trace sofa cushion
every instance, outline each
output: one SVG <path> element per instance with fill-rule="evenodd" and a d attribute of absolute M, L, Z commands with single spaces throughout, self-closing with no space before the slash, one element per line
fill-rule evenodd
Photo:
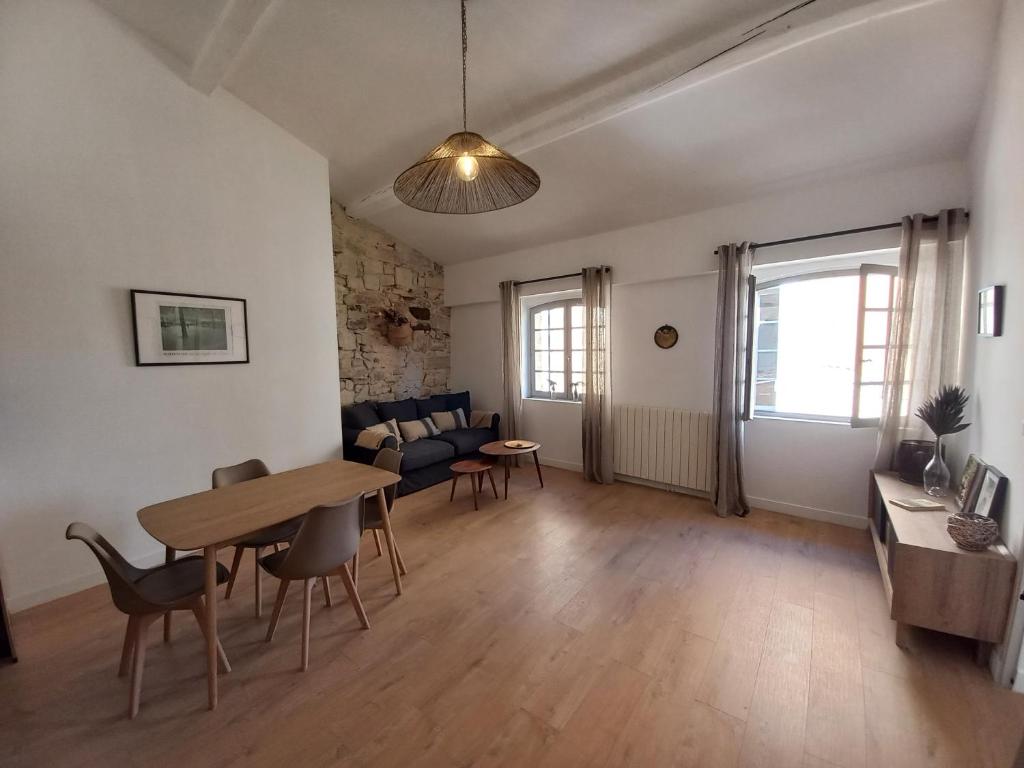
<path fill-rule="evenodd" d="M 360 429 L 364 429 L 377 424 L 382 421 L 373 402 L 366 401 L 342 408 L 342 421 L 344 426 Z"/>
<path fill-rule="evenodd" d="M 400 448 L 403 455 L 402 472 L 410 471 L 455 457 L 455 450 L 452 445 L 437 439 L 425 438 L 411 442 L 403 442 Z"/>
<path fill-rule="evenodd" d="M 420 439 L 434 437 L 440 434 L 440 431 L 429 417 L 406 422 L 400 422 L 398 426 L 404 441 L 413 442 Z"/>
<path fill-rule="evenodd" d="M 415 401 L 411 398 L 403 400 L 388 402 L 381 402 L 377 404 L 377 410 L 380 415 L 380 420 L 383 421 L 394 419 L 399 423 L 406 421 L 412 421 L 418 419 Z"/>
<path fill-rule="evenodd" d="M 433 412 L 444 411 L 448 410 L 446 397 L 442 395 L 429 397 L 415 400 L 417 410 L 417 414 L 416 418 L 421 418 L 430 417 Z"/>
<path fill-rule="evenodd" d="M 453 410 L 461 408 L 468 419 L 471 410 L 470 395 L 469 390 L 457 393 L 451 393 L 444 396 L 447 402 L 446 408 L 437 408 L 436 410 Z"/>
<path fill-rule="evenodd" d="M 441 432 L 449 431 L 457 429 L 464 429 L 470 426 L 465 415 L 460 408 L 452 411 L 433 412 L 430 417 L 433 422 Z"/>
<path fill-rule="evenodd" d="M 450 444 L 454 449 L 456 455 L 460 456 L 477 451 L 481 445 L 496 440 L 493 430 L 480 428 L 470 429 L 459 429 L 443 432 L 431 441 L 443 441 Z"/>

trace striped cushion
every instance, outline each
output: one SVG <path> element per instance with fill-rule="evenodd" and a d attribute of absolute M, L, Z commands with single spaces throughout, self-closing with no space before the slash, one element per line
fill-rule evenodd
<path fill-rule="evenodd" d="M 395 436 L 398 445 L 404 442 L 396 420 L 391 418 L 391 420 L 369 427 L 361 432 L 356 441 L 357 446 L 369 448 L 379 448 L 384 439 L 389 436 Z"/>
<path fill-rule="evenodd" d="M 463 409 L 459 408 L 451 411 L 437 412 L 431 413 L 430 417 L 440 431 L 445 432 L 457 429 L 466 429 L 468 426 Z"/>
<path fill-rule="evenodd" d="M 418 420 L 400 422 L 398 425 L 404 440 L 410 443 L 422 438 L 438 436 L 440 431 L 429 416 Z"/>

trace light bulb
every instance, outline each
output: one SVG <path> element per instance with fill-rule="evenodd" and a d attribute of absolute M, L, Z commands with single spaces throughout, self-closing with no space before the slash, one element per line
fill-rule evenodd
<path fill-rule="evenodd" d="M 479 172 L 478 160 L 464 152 L 456 161 L 456 172 L 458 176 L 462 181 L 469 182 L 473 181 L 477 176 Z"/>

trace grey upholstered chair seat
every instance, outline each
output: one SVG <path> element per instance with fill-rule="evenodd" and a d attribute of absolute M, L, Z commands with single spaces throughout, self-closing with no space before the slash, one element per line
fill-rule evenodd
<path fill-rule="evenodd" d="M 282 550 L 262 557 L 259 560 L 260 565 L 270 574 L 276 576 L 279 568 L 281 564 L 288 555 L 288 550 Z"/>
<path fill-rule="evenodd" d="M 200 556 L 188 556 L 143 572 L 142 577 L 134 582 L 136 589 L 143 598 L 156 606 L 172 607 L 181 602 L 188 602 L 195 599 L 195 595 L 204 592 L 204 558 Z M 228 580 L 229 570 L 218 562 L 217 567 L 217 584 L 223 584 Z"/>

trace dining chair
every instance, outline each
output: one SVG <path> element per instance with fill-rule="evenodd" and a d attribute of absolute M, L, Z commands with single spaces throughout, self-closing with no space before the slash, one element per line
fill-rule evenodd
<path fill-rule="evenodd" d="M 148 569 L 139 568 L 129 563 L 107 540 L 88 525 L 75 522 L 66 529 L 66 538 L 81 540 L 91 549 L 103 568 L 115 606 L 129 618 L 123 644 L 118 676 L 124 677 L 131 670 L 129 709 L 130 719 L 138 714 L 146 648 L 146 633 L 152 623 L 166 613 L 178 610 L 191 610 L 205 638 L 204 573 L 203 556 L 189 556 Z M 218 639 L 217 648 L 221 664 L 225 672 L 230 672 L 230 665 Z M 227 569 L 217 563 L 217 583 L 222 584 L 229 578 Z"/>
<path fill-rule="evenodd" d="M 281 523 L 255 532 L 242 541 L 236 542 L 228 583 L 224 597 L 230 599 L 245 549 L 254 549 L 255 561 L 255 606 L 254 613 L 257 618 L 262 617 L 262 589 L 260 568 L 258 563 L 263 549 L 273 546 L 277 551 L 294 537 L 301 523 L 301 518 Z M 215 469 L 212 474 L 212 487 L 216 489 L 268 476 L 270 473 L 265 463 L 258 459 L 251 459 L 239 464 Z M 325 585 L 325 590 L 329 590 L 329 585 Z"/>
<path fill-rule="evenodd" d="M 337 504 L 313 507 L 303 518 L 299 529 L 288 548 L 262 557 L 258 563 L 269 573 L 281 580 L 266 637 L 267 643 L 272 640 L 276 631 L 290 583 L 301 580 L 303 584 L 303 615 L 301 665 L 302 671 L 308 670 L 312 588 L 318 578 L 325 578 L 336 573 L 340 575 L 356 614 L 363 628 L 369 630 L 369 623 L 348 566 L 359 545 L 361 535 L 360 522 L 360 495 Z"/>
<path fill-rule="evenodd" d="M 370 530 L 373 535 L 378 556 L 383 556 L 381 537 L 382 532 L 386 541 L 390 538 L 389 556 L 392 560 L 392 566 L 396 587 L 401 591 L 400 575 L 407 575 L 406 566 L 390 523 L 390 518 L 396 504 L 398 483 L 384 488 L 388 519 L 388 525 L 384 525 L 384 520 L 381 514 L 376 492 L 364 495 L 361 501 L 362 508 L 361 517 L 363 531 Z M 378 453 L 372 465 L 399 475 L 403 456 L 400 451 L 384 447 Z M 358 585 L 359 556 L 357 552 L 353 559 L 353 577 Z"/>

